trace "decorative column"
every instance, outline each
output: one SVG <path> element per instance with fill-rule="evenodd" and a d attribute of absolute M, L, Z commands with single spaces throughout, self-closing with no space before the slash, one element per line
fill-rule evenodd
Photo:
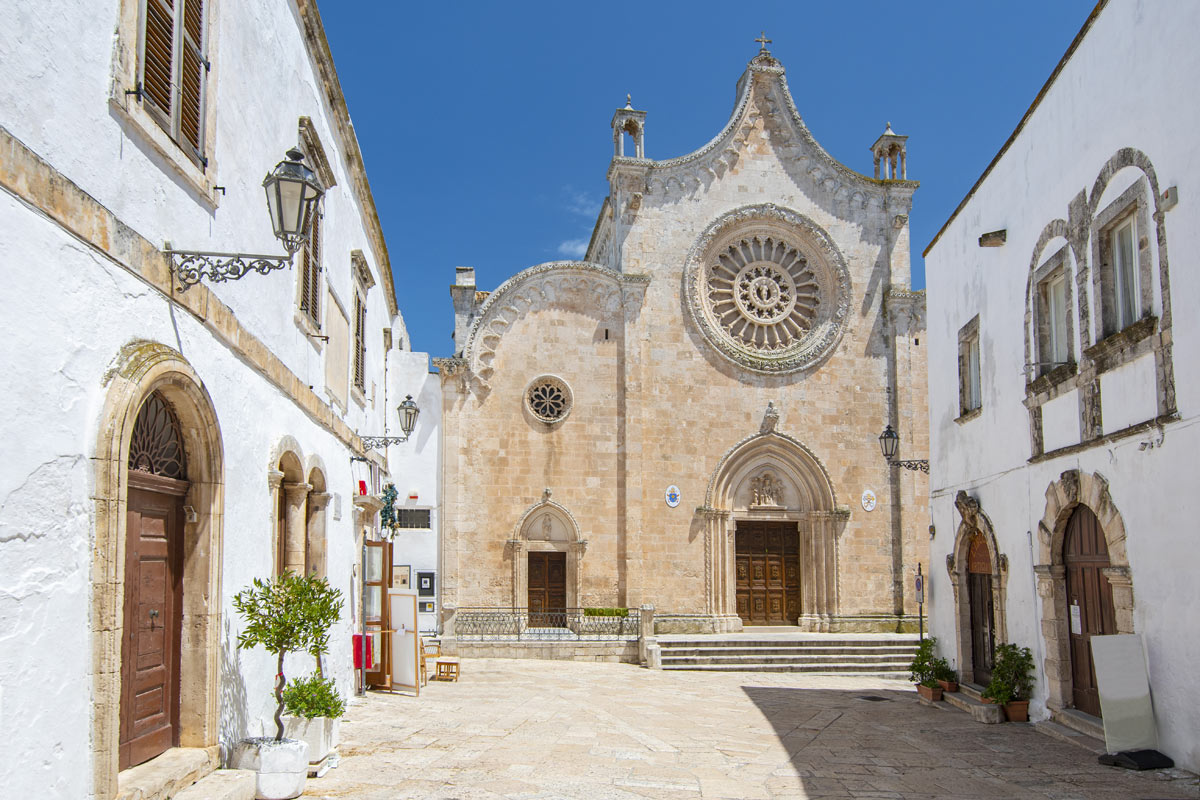
<path fill-rule="evenodd" d="M 1127 566 L 1112 566 L 1101 569 L 1102 575 L 1107 579 L 1111 588 L 1117 634 L 1134 634 L 1133 615 L 1133 602 L 1132 581 L 1130 570 Z"/>
<path fill-rule="evenodd" d="M 307 499 L 308 508 L 307 519 L 307 543 L 305 565 L 306 574 L 315 574 L 320 577 L 326 577 L 326 510 L 332 495 L 327 492 L 309 492 Z"/>
<path fill-rule="evenodd" d="M 526 572 L 527 568 L 526 549 L 524 541 L 520 539 L 511 539 L 506 541 L 506 549 L 512 560 L 512 586 L 511 605 L 513 609 L 525 607 L 527 603 L 527 597 L 521 597 L 522 589 L 527 586 L 527 579 Z"/>
<path fill-rule="evenodd" d="M 283 540 L 283 534 L 280 510 L 282 500 L 281 496 L 284 473 L 279 470 L 269 470 L 268 475 L 268 483 L 271 499 L 272 543 L 272 572 L 279 572 L 283 562 L 282 554 L 278 552 Z"/>
<path fill-rule="evenodd" d="M 306 567 L 306 500 L 312 489 L 312 484 L 300 482 L 284 482 L 282 486 L 284 494 L 285 506 L 284 569 L 303 575 Z"/>
<path fill-rule="evenodd" d="M 1037 582 L 1037 591 L 1042 603 L 1042 633 L 1046 648 L 1044 671 L 1047 683 L 1047 705 L 1052 709 L 1061 709 L 1068 705 L 1070 688 L 1072 684 L 1069 631 L 1067 618 L 1066 569 L 1064 565 L 1034 565 Z"/>

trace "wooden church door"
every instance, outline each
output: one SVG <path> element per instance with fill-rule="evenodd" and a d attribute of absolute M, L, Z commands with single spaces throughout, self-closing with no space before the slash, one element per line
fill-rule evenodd
<path fill-rule="evenodd" d="M 1073 701 L 1075 708 L 1095 716 L 1101 716 L 1090 642 L 1092 636 L 1116 633 L 1116 629 L 1111 587 L 1102 570 L 1110 565 L 1105 538 L 1095 514 L 1085 506 L 1078 506 L 1068 523 L 1064 544 L 1064 559 L 1066 571 L 1069 633 L 1072 669 Z"/>
<path fill-rule="evenodd" d="M 985 685 L 990 682 L 994 660 L 994 618 L 991 564 L 987 545 L 983 535 L 976 533 L 971 541 L 968 553 L 968 575 L 972 652 L 973 681 L 977 684 Z"/>
<path fill-rule="evenodd" d="M 527 596 L 531 627 L 561 627 L 565 625 L 566 597 L 566 554 L 561 552 L 530 552 L 528 556 L 528 587 Z"/>

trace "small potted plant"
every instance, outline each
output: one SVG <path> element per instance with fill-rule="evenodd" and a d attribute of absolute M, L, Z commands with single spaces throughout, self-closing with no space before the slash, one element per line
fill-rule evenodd
<path fill-rule="evenodd" d="M 958 692 L 957 674 L 944 657 L 934 659 L 933 666 L 935 677 L 941 689 L 945 692 Z"/>
<path fill-rule="evenodd" d="M 285 677 L 283 664 L 289 652 L 311 651 L 315 621 L 323 616 L 321 584 L 326 592 L 332 591 L 323 580 L 313 576 L 305 577 L 286 572 L 271 581 L 257 579 L 234 597 L 234 607 L 245 620 L 245 628 L 238 633 L 238 649 L 261 646 L 277 658 L 277 670 L 274 690 L 276 735 L 272 737 L 253 737 L 241 740 L 235 748 L 231 761 L 234 768 L 251 770 L 257 773 L 256 797 L 260 800 L 289 800 L 303 793 L 308 771 L 308 745 L 303 741 L 285 738 L 283 721 Z"/>
<path fill-rule="evenodd" d="M 297 600 L 304 609 L 305 627 L 305 648 L 315 661 L 315 673 L 307 677 L 294 679 L 283 689 L 285 736 L 304 741 L 309 745 L 308 756 L 311 774 L 322 775 L 331 766 L 325 760 L 338 743 L 340 730 L 339 718 L 344 714 L 345 706 L 332 679 L 326 680 L 323 671 L 323 656 L 328 653 L 329 630 L 339 618 L 343 604 L 340 591 L 330 587 L 326 579 L 311 575 L 304 579 L 303 595 Z"/>
<path fill-rule="evenodd" d="M 938 684 L 934 662 L 937 660 L 934 655 L 936 644 L 936 637 L 929 637 L 920 641 L 913 659 L 909 666 L 910 670 L 910 679 L 915 683 L 917 690 L 921 697 L 933 701 L 941 701 L 943 689 Z"/>
<path fill-rule="evenodd" d="M 1009 721 L 1020 722 L 1028 722 L 1028 706 L 1033 687 L 1032 675 L 1034 666 L 1030 648 L 1007 643 L 998 645 L 996 649 L 991 681 L 981 694 L 983 698 L 1004 706 L 1005 713 Z"/>

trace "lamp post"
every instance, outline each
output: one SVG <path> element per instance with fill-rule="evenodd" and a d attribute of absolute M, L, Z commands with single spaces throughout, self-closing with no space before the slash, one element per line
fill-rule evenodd
<path fill-rule="evenodd" d="M 415 428 L 417 418 L 420 412 L 419 408 L 412 399 L 411 395 L 407 395 L 405 400 L 397 406 L 397 411 L 403 436 L 361 436 L 364 448 L 369 449 L 374 449 L 400 443 L 406 442 Z"/>
<path fill-rule="evenodd" d="M 172 269 L 180 284 L 178 291 L 183 292 L 205 278 L 215 283 L 239 279 L 249 272 L 264 274 L 290 266 L 293 255 L 309 240 L 312 220 L 325 189 L 316 174 L 303 162 L 303 152 L 294 147 L 287 151 L 286 157 L 264 179 L 263 184 L 274 233 L 288 253 L 284 256 L 255 254 L 176 250 L 168 243 L 165 251 L 170 260 Z"/>
<path fill-rule="evenodd" d="M 891 467 L 900 467 L 915 471 L 920 471 L 929 474 L 929 461 L 925 459 L 909 460 L 899 460 L 895 458 L 898 451 L 900 439 L 899 434 L 888 424 L 885 430 L 879 437 L 879 441 L 884 458 Z"/>

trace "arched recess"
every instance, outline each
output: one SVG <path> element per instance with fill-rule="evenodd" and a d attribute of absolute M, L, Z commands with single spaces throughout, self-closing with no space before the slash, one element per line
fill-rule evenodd
<path fill-rule="evenodd" d="M 305 559 L 305 572 L 323 577 L 327 576 L 327 547 L 326 518 L 328 505 L 332 495 L 328 492 L 325 466 L 322 459 L 314 454 L 308 458 L 306 483 L 312 488 L 307 495 L 306 514 Z"/>
<path fill-rule="evenodd" d="M 990 568 L 991 612 L 991 634 L 995 644 L 1007 642 L 1006 607 L 1006 585 L 1008 574 L 1008 556 L 1000 553 L 990 518 L 981 510 L 978 500 L 967 495 L 965 491 L 959 491 L 954 501 L 961 519 L 957 530 L 953 552 L 947 555 L 946 564 L 953 592 L 957 637 L 958 670 L 964 681 L 968 681 L 979 665 L 975 664 L 972 622 L 972 601 L 969 583 L 969 560 L 972 544 L 982 539 L 987 551 Z"/>
<path fill-rule="evenodd" d="M 743 622 L 737 611 L 736 534 L 738 523 L 772 522 L 786 524 L 789 532 L 795 531 L 800 571 L 799 626 L 808 630 L 827 631 L 838 611 L 838 584 L 837 539 L 850 513 L 838 509 L 834 488 L 821 461 L 798 440 L 774 430 L 774 408 L 769 408 L 762 431 L 735 444 L 719 461 L 709 481 L 704 506 L 696 510 L 703 518 L 705 553 L 705 610 L 714 617 L 716 630 L 739 630 Z"/>
<path fill-rule="evenodd" d="M 117 791 L 125 585 L 125 559 L 129 481 L 128 462 L 132 430 L 143 403 L 154 391 L 167 401 L 177 417 L 187 461 L 189 486 L 183 502 L 194 510 L 194 520 L 183 525 L 182 603 L 183 632 L 179 668 L 180 696 L 178 746 L 204 748 L 218 745 L 218 658 L 220 650 L 220 587 L 223 517 L 223 451 L 220 430 L 213 404 L 197 373 L 182 355 L 164 344 L 136 340 L 122 348 L 106 378 L 106 393 L 99 423 L 93 467 L 95 508 L 95 541 L 93 549 L 92 622 L 94 706 L 92 738 L 95 797 L 114 797 Z"/>
<path fill-rule="evenodd" d="M 273 522 L 273 574 L 279 575 L 288 570 L 299 573 L 306 572 L 307 501 L 312 485 L 306 481 L 303 451 L 296 439 L 288 434 L 280 438 L 272 449 L 268 472 L 268 482 L 272 495 Z"/>
<path fill-rule="evenodd" d="M 1045 513 L 1038 526 L 1038 554 L 1034 569 L 1037 576 L 1037 590 L 1041 600 L 1042 630 L 1046 645 L 1044 669 L 1048 687 L 1047 706 L 1054 711 L 1072 705 L 1072 684 L 1069 615 L 1064 557 L 1064 541 L 1068 523 L 1075 508 L 1081 505 L 1087 506 L 1098 519 L 1107 546 L 1110 566 L 1102 570 L 1111 587 L 1117 634 L 1134 633 L 1132 578 L 1125 547 L 1126 531 L 1121 515 L 1111 500 L 1107 481 L 1102 475 L 1073 469 L 1065 472 L 1047 488 Z"/>
<path fill-rule="evenodd" d="M 528 601 L 529 553 L 561 552 L 565 554 L 566 573 L 565 578 L 565 608 L 577 608 L 579 604 L 582 563 L 587 544 L 573 515 L 564 507 L 551 499 L 552 491 L 547 487 L 539 501 L 526 510 L 515 528 L 514 538 L 508 541 L 508 551 L 512 561 L 512 608 L 526 608 Z"/>

